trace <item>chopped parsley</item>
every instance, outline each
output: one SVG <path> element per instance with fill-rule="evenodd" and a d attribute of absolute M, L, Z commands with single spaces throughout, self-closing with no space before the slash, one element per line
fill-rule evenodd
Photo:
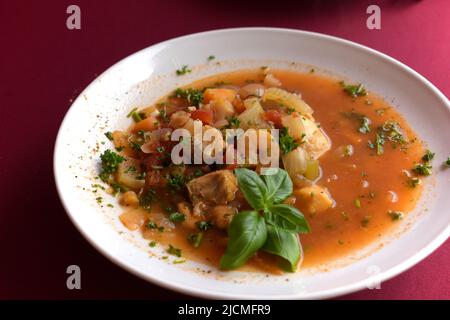
<path fill-rule="evenodd" d="M 372 216 L 365 216 L 361 221 L 361 226 L 364 228 L 366 228 L 368 225 L 370 221 L 371 217 Z"/>
<path fill-rule="evenodd" d="M 385 142 L 385 139 L 383 133 L 380 132 L 376 134 L 376 137 L 375 142 L 373 142 L 369 141 L 368 144 L 371 149 L 375 149 L 377 154 L 377 155 L 381 156 L 384 152 L 384 148 L 383 146 Z"/>
<path fill-rule="evenodd" d="M 174 245 L 169 244 L 169 248 L 167 250 L 168 253 L 175 256 L 180 257 L 182 256 L 182 250 L 173 246 Z"/>
<path fill-rule="evenodd" d="M 183 75 L 187 74 L 193 71 L 187 67 L 189 66 L 185 65 L 180 69 L 176 70 L 176 75 L 180 76 Z"/>
<path fill-rule="evenodd" d="M 445 166 L 450 167 L 450 157 L 448 157 L 446 161 L 444 163 Z"/>
<path fill-rule="evenodd" d="M 139 197 L 139 203 L 144 209 L 149 210 L 151 209 L 151 205 L 155 202 L 156 198 L 156 193 L 154 189 L 148 189 L 148 190 L 142 193 Z"/>
<path fill-rule="evenodd" d="M 209 55 L 211 56 L 208 56 L 207 60 L 210 61 L 214 60 L 216 57 L 213 55 Z"/>
<path fill-rule="evenodd" d="M 414 166 L 413 171 L 414 172 L 419 175 L 426 176 L 431 175 L 432 171 L 432 166 L 428 164 L 418 164 Z"/>
<path fill-rule="evenodd" d="M 284 126 L 280 131 L 279 142 L 280 148 L 283 154 L 286 154 L 293 150 L 299 146 L 299 143 L 296 142 L 293 137 L 288 134 L 288 129 Z"/>
<path fill-rule="evenodd" d="M 240 120 L 235 116 L 231 116 L 233 117 L 228 118 L 229 125 L 226 127 L 233 128 L 238 128 L 240 124 Z"/>
<path fill-rule="evenodd" d="M 361 84 L 353 85 L 349 84 L 345 84 L 345 82 L 341 81 L 340 83 L 343 88 L 344 92 L 345 92 L 353 98 L 356 98 L 361 96 L 365 96 L 368 94 L 367 93 L 363 85 Z"/>
<path fill-rule="evenodd" d="M 164 232 L 165 227 L 159 226 L 154 222 L 155 221 L 149 220 L 146 225 L 147 228 L 150 229 L 154 229 L 159 231 L 160 232 Z"/>
<path fill-rule="evenodd" d="M 391 141 L 394 148 L 399 144 L 402 145 L 406 143 L 406 140 L 398 123 L 399 122 L 393 121 L 386 121 L 382 126 L 380 130 L 381 130 L 385 133 L 384 137 Z"/>
<path fill-rule="evenodd" d="M 111 174 L 116 172 L 118 168 L 119 164 L 121 164 L 124 160 L 125 162 L 125 158 L 112 151 L 108 149 L 100 156 L 101 162 L 102 170 L 99 176 L 102 180 L 106 182 L 109 178 Z"/>
<path fill-rule="evenodd" d="M 157 243 L 156 241 L 153 241 L 149 242 L 149 244 L 150 247 L 154 247 L 158 244 Z"/>
<path fill-rule="evenodd" d="M 108 140 L 112 141 L 113 140 L 113 136 L 112 132 L 106 132 L 105 135 L 108 139 Z"/>
<path fill-rule="evenodd" d="M 201 232 L 197 233 L 196 233 L 188 235 L 187 240 L 196 248 L 198 248 L 200 245 L 203 238 L 203 233 Z"/>
<path fill-rule="evenodd" d="M 170 221 L 175 222 L 182 222 L 186 220 L 186 216 L 185 215 L 178 212 L 174 212 L 169 215 L 169 217 Z"/>
<path fill-rule="evenodd" d="M 167 183 L 168 188 L 172 190 L 173 191 L 177 191 L 181 190 L 184 186 L 185 184 L 185 180 L 183 176 L 178 174 L 172 174 L 174 175 L 169 175 L 166 177 Z"/>
<path fill-rule="evenodd" d="M 359 129 L 357 130 L 362 133 L 366 133 L 370 132 L 370 123 L 371 123 L 370 119 L 364 116 L 361 119 L 361 125 Z"/>
<path fill-rule="evenodd" d="M 428 148 L 422 158 L 423 161 L 426 162 L 430 162 L 435 157 L 435 153 L 434 153 L 430 150 Z"/>
<path fill-rule="evenodd" d="M 358 198 L 356 199 L 355 199 L 354 203 L 357 208 L 361 208 L 361 202 L 359 198 Z"/>
<path fill-rule="evenodd" d="M 203 100 L 203 91 L 201 90 L 196 89 L 192 88 L 185 89 L 177 88 L 174 93 L 173 95 L 174 97 L 186 99 L 190 105 L 195 106 L 199 106 L 200 104 Z"/>
<path fill-rule="evenodd" d="M 407 185 L 412 188 L 418 187 L 416 186 L 419 185 L 420 185 L 422 181 L 421 180 L 420 178 L 416 177 L 407 177 Z"/>
<path fill-rule="evenodd" d="M 394 222 L 395 221 L 402 219 L 404 214 L 403 213 L 399 211 L 394 211 L 390 210 L 389 209 L 388 214 Z"/>

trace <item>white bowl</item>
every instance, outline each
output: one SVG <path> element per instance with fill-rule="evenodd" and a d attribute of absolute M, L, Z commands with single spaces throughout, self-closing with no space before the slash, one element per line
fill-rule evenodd
<path fill-rule="evenodd" d="M 208 298 L 252 299 L 327 298 L 369 287 L 396 275 L 422 260 L 446 240 L 450 233 L 450 197 L 446 196 L 450 187 L 450 171 L 439 167 L 449 154 L 450 124 L 450 105 L 448 99 L 423 77 L 398 61 L 371 49 L 345 40 L 315 33 L 283 29 L 261 28 L 244 28 L 213 31 L 191 35 L 167 41 L 142 50 L 120 61 L 101 75 L 80 94 L 67 113 L 59 131 L 54 154 L 54 170 L 58 192 L 71 220 L 89 242 L 112 261 L 132 273 L 153 283 L 188 294 Z M 97 175 L 98 155 L 109 146 L 98 143 L 105 140 L 104 132 L 118 128 L 125 128 L 130 124 L 125 116 L 131 108 L 146 106 L 176 87 L 211 74 L 262 65 L 283 68 L 306 70 L 313 66 L 322 73 L 328 73 L 363 83 L 370 90 L 382 96 L 397 108 L 417 133 L 436 153 L 435 172 L 426 185 L 424 194 L 416 210 L 405 219 L 396 231 L 361 251 L 317 269 L 308 269 L 295 274 L 267 277 L 263 274 L 239 272 L 224 272 L 190 261 L 183 264 L 173 264 L 170 259 L 163 260 L 164 248 L 150 248 L 138 232 L 129 232 L 118 220 L 120 209 L 115 199 L 99 190 L 96 195 L 90 191 Z M 193 72 L 186 76 L 176 78 L 174 70 L 183 65 L 191 65 Z M 96 196 L 103 196 L 103 208 L 96 201 Z M 208 55 L 215 55 L 218 59 L 207 63 Z M 384 248 L 377 251 L 381 242 Z M 106 207 L 110 202 L 115 208 Z"/>

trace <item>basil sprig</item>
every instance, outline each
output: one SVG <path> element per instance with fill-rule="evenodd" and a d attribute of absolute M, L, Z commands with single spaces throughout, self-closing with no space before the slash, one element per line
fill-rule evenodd
<path fill-rule="evenodd" d="M 283 258 L 287 262 L 289 271 L 295 271 L 302 254 L 298 233 L 306 233 L 310 231 L 309 225 L 301 212 L 293 206 L 281 203 L 293 192 L 293 184 L 286 171 L 278 168 L 270 168 L 266 175 L 259 176 L 256 172 L 244 168 L 234 170 L 239 186 L 247 201 L 254 210 L 239 212 L 230 223 L 228 230 L 229 239 L 226 251 L 222 257 L 220 264 L 222 269 L 234 269 L 241 266 L 260 249 Z"/>

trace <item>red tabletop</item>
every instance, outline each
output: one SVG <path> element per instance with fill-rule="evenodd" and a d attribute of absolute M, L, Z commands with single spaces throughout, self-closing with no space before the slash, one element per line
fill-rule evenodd
<path fill-rule="evenodd" d="M 246 26 L 273 26 L 315 31 L 352 40 L 383 52 L 403 62 L 425 76 L 448 97 L 450 93 L 450 0 L 324 1 L 276 1 L 266 5 L 258 1 L 136 1 L 86 1 L 10 1 L 2 0 L 0 4 L 0 39 L 3 43 L 0 62 L 1 83 L 0 90 L 0 218 L 0 298 L 28 299 L 117 298 L 170 299 L 186 297 L 138 279 L 108 261 L 85 241 L 68 219 L 56 193 L 52 169 L 52 153 L 58 127 L 73 98 L 99 74 L 115 62 L 140 49 L 167 39 L 186 34 L 213 29 Z M 448 241 L 425 260 L 401 275 L 382 284 L 380 290 L 366 290 L 343 297 L 354 299 L 450 299 L 450 242 Z M 66 287 L 66 267 L 72 264 L 80 265 L 82 274 L 82 289 L 69 291 Z M 381 30 L 368 30 L 366 26 L 366 8 L 371 2 L 381 6 Z M 81 30 L 69 31 L 66 27 L 66 9 L 71 3 L 81 7 Z"/>

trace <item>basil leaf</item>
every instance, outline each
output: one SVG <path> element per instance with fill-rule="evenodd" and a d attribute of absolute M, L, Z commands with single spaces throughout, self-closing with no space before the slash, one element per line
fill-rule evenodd
<path fill-rule="evenodd" d="M 292 206 L 284 204 L 279 204 L 270 207 L 268 211 L 265 212 L 265 218 L 268 223 L 277 227 L 291 232 L 298 233 L 308 233 L 310 230 L 309 224 L 301 212 L 296 208 Z"/>
<path fill-rule="evenodd" d="M 229 226 L 228 232 L 229 238 L 226 250 L 220 261 L 220 265 L 222 269 L 234 269 L 239 267 L 245 263 L 254 253 L 262 247 L 266 240 L 267 234 L 266 225 L 263 217 L 255 211 L 242 211 L 234 217 Z"/>
<path fill-rule="evenodd" d="M 273 203 L 277 204 L 283 201 L 292 194 L 293 190 L 293 185 L 291 180 L 287 172 L 279 168 L 268 168 L 265 175 L 261 175 L 261 177 L 265 183 L 267 187 L 267 199 Z"/>
<path fill-rule="evenodd" d="M 292 272 L 295 272 L 301 256 L 301 249 L 299 240 L 297 234 L 290 232 L 272 225 L 268 224 L 267 227 L 267 239 L 262 249 L 267 252 L 281 257 L 289 262 L 289 266 L 287 269 Z"/>
<path fill-rule="evenodd" d="M 238 183 L 240 189 L 243 193 L 247 201 L 253 208 L 257 210 L 264 209 L 266 205 L 266 200 L 267 188 L 262 179 L 258 175 L 255 171 L 243 168 L 238 168 L 240 169 L 235 169 L 235 173 Z"/>

